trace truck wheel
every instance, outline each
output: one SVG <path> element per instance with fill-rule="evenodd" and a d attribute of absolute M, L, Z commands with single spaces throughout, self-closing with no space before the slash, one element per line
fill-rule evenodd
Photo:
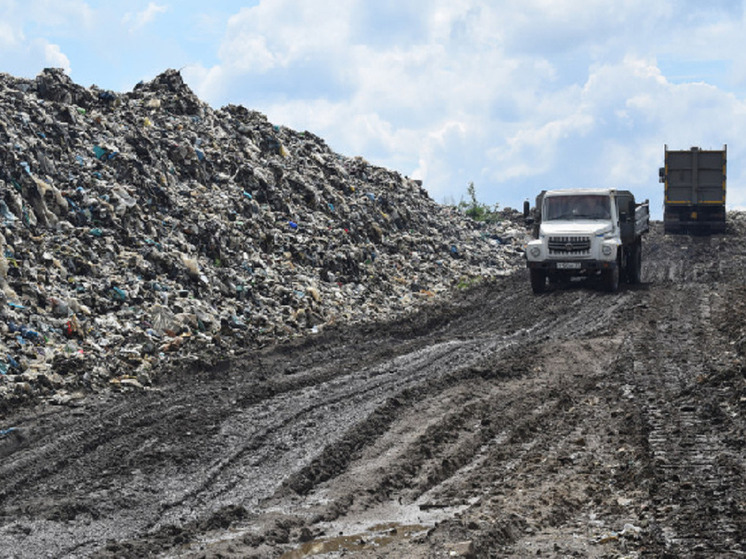
<path fill-rule="evenodd" d="M 547 274 L 543 270 L 531 269 L 530 272 L 531 285 L 533 292 L 537 294 L 545 292 L 547 287 Z"/>
<path fill-rule="evenodd" d="M 639 284 L 641 281 L 641 257 L 642 249 L 638 241 L 633 247 L 629 256 L 627 273 L 628 283 L 633 284 Z"/>
<path fill-rule="evenodd" d="M 619 287 L 620 271 L 618 265 L 613 268 L 602 271 L 602 282 L 604 287 L 606 291 L 614 293 L 618 291 Z"/>

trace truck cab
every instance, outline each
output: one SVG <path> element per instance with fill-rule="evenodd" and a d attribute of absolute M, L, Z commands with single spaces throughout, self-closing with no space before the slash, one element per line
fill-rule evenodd
<path fill-rule="evenodd" d="M 536 294 L 547 290 L 548 283 L 555 283 L 577 277 L 597 277 L 608 291 L 617 291 L 621 277 L 631 283 L 640 282 L 641 260 L 641 235 L 648 230 L 649 214 L 647 201 L 643 204 L 636 204 L 632 193 L 624 190 L 606 189 L 564 189 L 543 191 L 537 198 L 537 219 L 535 224 L 534 239 L 527 244 L 526 251 L 527 265 L 530 271 L 532 289 Z"/>

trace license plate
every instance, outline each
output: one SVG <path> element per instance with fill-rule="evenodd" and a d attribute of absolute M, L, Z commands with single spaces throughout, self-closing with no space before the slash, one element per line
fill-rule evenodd
<path fill-rule="evenodd" d="M 579 262 L 558 262 L 556 267 L 558 268 L 556 269 L 580 269 L 581 267 L 581 263 Z"/>

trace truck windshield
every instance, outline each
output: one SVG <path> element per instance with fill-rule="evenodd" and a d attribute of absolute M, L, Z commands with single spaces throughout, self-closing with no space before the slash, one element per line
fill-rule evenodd
<path fill-rule="evenodd" d="M 605 219 L 610 219 L 610 200 L 608 196 L 600 195 L 563 195 L 559 196 L 553 196 L 545 198 L 543 220 Z"/>

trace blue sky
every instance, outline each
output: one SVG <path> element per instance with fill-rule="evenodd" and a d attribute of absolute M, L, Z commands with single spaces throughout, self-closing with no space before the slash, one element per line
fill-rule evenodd
<path fill-rule="evenodd" d="M 728 208 L 746 208 L 746 56 L 746 25 L 743 2 L 725 0 L 705 2 L 660 0 L 363 0 L 157 1 L 0 0 L 0 72 L 32 78 L 47 66 L 63 67 L 76 83 L 123 92 L 169 68 L 180 69 L 186 82 L 205 101 L 216 108 L 232 103 L 265 113 L 271 122 L 322 136 L 333 150 L 422 179 L 432 198 L 439 202 L 459 202 L 471 181 L 481 202 L 519 208 L 544 188 L 602 186 L 631 189 L 639 198 L 649 198 L 654 218 L 662 215 L 662 186 L 657 182 L 665 143 L 672 149 L 728 147 Z"/>

